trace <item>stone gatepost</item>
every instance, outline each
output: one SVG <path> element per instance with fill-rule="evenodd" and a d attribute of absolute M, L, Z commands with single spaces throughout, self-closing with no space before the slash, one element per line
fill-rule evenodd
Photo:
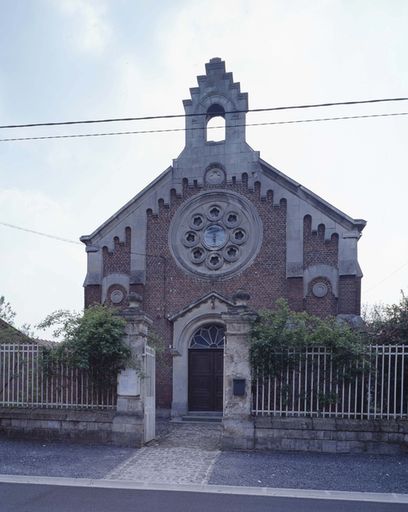
<path fill-rule="evenodd" d="M 141 393 L 141 385 L 140 370 L 135 368 L 130 367 L 121 371 L 118 376 L 117 395 L 117 409 L 116 414 L 113 420 L 112 431 L 112 439 L 114 444 L 124 446 L 141 447 L 144 442 L 144 405 Z M 127 324 L 125 328 L 125 343 L 130 347 L 134 361 L 141 364 L 148 330 L 152 323 L 151 319 L 141 310 L 141 296 L 135 293 L 129 293 L 129 307 L 121 311 L 120 315 L 125 319 Z"/>
<path fill-rule="evenodd" d="M 238 291 L 233 298 L 236 305 L 229 307 L 228 311 L 221 315 L 225 325 L 226 342 L 224 348 L 224 402 L 222 447 L 228 449 L 254 449 L 254 421 L 251 415 L 252 405 L 251 378 L 251 371 L 249 359 L 249 341 L 252 324 L 256 318 L 256 314 L 248 309 L 247 303 L 250 297 L 246 292 Z"/>

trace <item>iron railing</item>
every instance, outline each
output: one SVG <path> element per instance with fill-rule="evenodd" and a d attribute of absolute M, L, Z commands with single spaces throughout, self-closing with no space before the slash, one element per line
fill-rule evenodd
<path fill-rule="evenodd" d="M 299 416 L 358 419 L 399 419 L 408 417 L 408 345 L 372 345 L 368 347 L 364 358 L 368 364 L 364 365 L 358 358 L 346 365 L 339 365 L 331 351 L 323 347 L 313 347 L 301 352 L 290 351 L 276 354 L 277 359 L 281 358 L 286 361 L 292 361 L 270 376 L 255 378 L 253 384 L 253 414 L 258 415 L 287 416 Z"/>
<path fill-rule="evenodd" d="M 63 363 L 52 363 L 45 365 L 42 356 L 43 347 L 35 344 L 10 344 L 0 343 L 0 407 L 42 407 L 49 408 L 116 409 L 116 386 L 97 385 L 89 372 L 71 367 Z"/>

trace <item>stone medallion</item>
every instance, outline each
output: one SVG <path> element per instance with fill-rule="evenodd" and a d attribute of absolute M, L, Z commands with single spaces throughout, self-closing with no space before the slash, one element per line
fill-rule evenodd
<path fill-rule="evenodd" d="M 117 304 L 121 303 L 124 298 L 124 294 L 120 289 L 116 289 L 112 291 L 110 295 L 110 299 L 113 304 Z"/>
<path fill-rule="evenodd" d="M 317 282 L 313 285 L 312 290 L 312 292 L 315 297 L 322 298 L 326 296 L 328 292 L 328 286 L 323 282 Z"/>
<path fill-rule="evenodd" d="M 215 167 L 211 167 L 206 171 L 205 176 L 205 183 L 209 185 L 220 185 L 224 183 L 225 181 L 225 173 L 220 167 L 214 166 Z"/>

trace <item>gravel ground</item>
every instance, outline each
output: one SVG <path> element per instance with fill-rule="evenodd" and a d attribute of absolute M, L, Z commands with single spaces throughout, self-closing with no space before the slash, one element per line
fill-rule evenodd
<path fill-rule="evenodd" d="M 135 454 L 138 450 L 130 448 L 121 448 L 110 446 L 73 444 L 52 442 L 10 440 L 0 438 L 0 474 L 85 478 L 103 478 L 116 467 Z"/>
<path fill-rule="evenodd" d="M 395 493 L 408 493 L 408 456 L 384 456 L 333 454 L 257 452 L 222 452 L 215 465 L 208 484 L 218 484 L 244 486 L 255 486 L 285 488 L 371 492 Z"/>

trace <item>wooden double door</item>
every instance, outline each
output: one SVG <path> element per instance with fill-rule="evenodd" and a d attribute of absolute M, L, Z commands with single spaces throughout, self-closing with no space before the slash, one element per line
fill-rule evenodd
<path fill-rule="evenodd" d="M 211 348 L 209 349 L 189 349 L 189 356 L 188 403 L 189 411 L 223 411 L 223 350 Z"/>

